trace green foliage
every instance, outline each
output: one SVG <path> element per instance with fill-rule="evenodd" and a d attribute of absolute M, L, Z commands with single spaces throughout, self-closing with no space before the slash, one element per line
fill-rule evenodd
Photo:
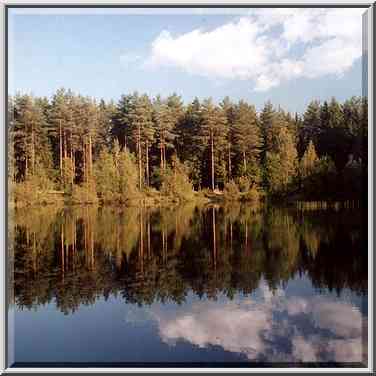
<path fill-rule="evenodd" d="M 251 183 L 249 179 L 245 176 L 240 176 L 237 181 L 239 188 L 240 192 L 247 192 L 249 191 L 251 187 Z"/>
<path fill-rule="evenodd" d="M 176 93 L 164 99 L 159 96 L 152 98 L 145 94 L 122 95 L 118 103 L 95 100 L 75 94 L 71 90 L 59 89 L 51 99 L 20 95 L 9 98 L 9 136 L 8 177 L 10 184 L 21 184 L 16 195 L 19 204 L 23 196 L 26 202 L 40 200 L 31 190 L 29 181 L 38 181 L 38 191 L 48 191 L 43 185 L 51 184 L 69 195 L 82 191 L 82 185 L 94 180 L 99 199 L 105 202 L 127 202 L 131 199 L 141 197 L 149 187 L 164 191 L 164 197 L 171 197 L 171 192 L 191 192 L 191 184 L 197 190 L 209 188 L 214 193 L 209 197 L 216 198 L 227 183 L 234 179 L 242 195 L 254 189 L 278 196 L 302 194 L 312 196 L 333 197 L 335 191 L 343 199 L 361 195 L 367 169 L 368 105 L 366 98 L 353 97 L 341 104 L 333 98 L 328 102 L 311 101 L 302 116 L 298 114 L 293 115 L 267 102 L 259 115 L 254 106 L 242 100 L 236 103 L 227 98 L 218 104 L 209 99 L 200 102 L 197 98 L 186 106 Z M 174 167 L 174 158 L 180 159 L 178 168 Z M 176 185 L 185 187 L 181 190 Z"/>
<path fill-rule="evenodd" d="M 73 204 L 94 204 L 98 203 L 98 198 L 94 182 L 87 182 L 89 183 L 84 183 L 81 185 L 74 185 L 72 189 L 72 193 L 69 199 L 69 202 Z"/>
<path fill-rule="evenodd" d="M 46 176 L 45 172 L 41 169 L 38 174 L 29 176 L 27 180 L 17 184 L 11 183 L 9 187 L 10 192 L 16 206 L 27 206 L 35 204 L 43 204 L 54 203 L 58 201 L 61 201 L 62 197 L 61 195 L 57 195 L 53 192 L 54 186 L 53 182 Z"/>
<path fill-rule="evenodd" d="M 243 200 L 245 201 L 254 202 L 258 202 L 260 201 L 262 196 L 259 191 L 259 190 L 254 187 L 253 187 L 245 193 L 242 197 Z"/>
<path fill-rule="evenodd" d="M 269 192 L 273 194 L 286 194 L 289 190 L 293 190 L 297 171 L 297 151 L 291 133 L 285 128 L 281 128 L 277 138 L 275 152 L 267 152 L 266 157 L 266 181 Z"/>
<path fill-rule="evenodd" d="M 313 168 L 310 171 L 301 181 L 301 187 L 300 191 L 303 198 L 308 200 L 339 199 L 341 194 L 340 190 L 341 188 L 337 182 L 337 172 L 334 163 L 329 156 L 324 156 L 316 161 Z"/>
<path fill-rule="evenodd" d="M 229 201 L 234 200 L 238 200 L 240 196 L 240 193 L 238 185 L 232 180 L 224 185 L 223 193 L 225 200 Z"/>
<path fill-rule="evenodd" d="M 172 167 L 165 170 L 161 176 L 162 180 L 161 189 L 161 193 L 163 196 L 170 197 L 179 201 L 187 201 L 193 198 L 193 188 L 191 182 L 189 181 L 187 168 L 182 163 L 175 159 Z"/>
<path fill-rule="evenodd" d="M 106 150 L 102 151 L 97 162 L 95 164 L 95 178 L 97 190 L 100 199 L 104 202 L 124 202 L 139 196 L 139 191 L 137 187 L 138 179 L 138 171 L 133 156 L 128 152 L 124 151 L 120 151 L 118 144 L 115 145 L 112 153 Z"/>
<path fill-rule="evenodd" d="M 300 162 L 299 170 L 301 178 L 303 179 L 315 172 L 317 161 L 318 163 L 318 158 L 314 145 L 312 141 L 310 141 L 306 150 Z"/>

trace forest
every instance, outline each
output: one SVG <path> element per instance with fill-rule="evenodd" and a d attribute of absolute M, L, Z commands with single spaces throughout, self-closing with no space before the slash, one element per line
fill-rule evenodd
<path fill-rule="evenodd" d="M 135 200 L 159 200 L 188 201 L 199 197 L 257 201 L 267 199 L 275 200 L 364 201 L 367 175 L 367 100 L 360 97 L 353 97 L 341 103 L 334 98 L 328 101 L 312 101 L 302 114 L 288 112 L 267 102 L 261 110 L 243 100 L 236 102 L 227 97 L 217 104 L 211 98 L 202 100 L 196 99 L 186 105 L 177 93 L 164 98 L 158 95 L 154 98 L 136 92 L 122 96 L 117 103 L 82 96 L 65 89 L 60 89 L 50 98 L 19 94 L 8 98 L 8 183 L 11 202 L 18 206 L 47 203 L 106 203 L 127 204 Z"/>

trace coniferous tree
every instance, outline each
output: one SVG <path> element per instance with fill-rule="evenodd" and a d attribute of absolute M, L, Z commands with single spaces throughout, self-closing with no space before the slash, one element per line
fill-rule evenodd
<path fill-rule="evenodd" d="M 247 175 L 247 162 L 250 160 L 257 161 L 260 153 L 261 141 L 259 128 L 257 122 L 256 112 L 255 108 L 242 101 L 240 101 L 236 108 L 236 113 L 234 121 L 233 129 L 234 141 L 236 150 L 239 152 L 241 159 L 241 175 Z"/>
<path fill-rule="evenodd" d="M 203 102 L 202 109 L 202 120 L 200 132 L 203 142 L 207 147 L 209 151 L 210 168 L 209 171 L 211 189 L 214 190 L 216 186 L 215 181 L 215 171 L 219 164 L 218 162 L 216 167 L 216 163 L 221 156 L 219 153 L 226 141 L 226 128 L 227 120 L 225 115 L 222 110 L 214 105 L 211 99 L 208 99 Z"/>
<path fill-rule="evenodd" d="M 148 178 L 149 164 L 149 143 L 152 138 L 154 133 L 153 129 L 152 114 L 152 105 L 149 99 L 146 94 L 135 98 L 135 102 L 131 109 L 129 116 L 131 133 L 133 141 L 136 147 L 136 153 L 138 161 L 139 175 L 139 188 L 141 191 L 143 184 L 143 155 L 142 150 L 145 149 L 146 161 L 146 172 Z"/>
<path fill-rule="evenodd" d="M 308 145 L 309 141 L 313 141 L 315 145 L 319 144 L 318 138 L 322 128 L 324 127 L 323 123 L 325 116 L 319 102 L 317 101 L 312 101 L 308 106 L 305 112 L 304 112 L 302 125 L 299 138 L 299 144 L 298 148 L 302 156 Z M 324 103 L 323 108 L 327 105 Z"/>

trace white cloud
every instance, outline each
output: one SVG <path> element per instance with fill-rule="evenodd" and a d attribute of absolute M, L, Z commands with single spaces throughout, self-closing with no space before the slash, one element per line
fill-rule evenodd
<path fill-rule="evenodd" d="M 173 35 L 165 30 L 153 41 L 146 65 L 156 67 L 163 66 L 176 67 L 186 72 L 212 78 L 246 80 L 253 81 L 255 90 L 267 90 L 288 80 L 300 77 L 315 78 L 329 74 L 340 75 L 350 68 L 356 59 L 361 56 L 362 24 L 362 9 L 257 9 L 250 11 L 248 15 L 211 30 L 196 29 L 182 35 Z"/>

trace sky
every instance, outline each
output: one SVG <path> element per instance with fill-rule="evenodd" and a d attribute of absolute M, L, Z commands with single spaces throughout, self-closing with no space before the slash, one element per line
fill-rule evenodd
<path fill-rule="evenodd" d="M 160 94 L 164 97 L 176 92 L 187 103 L 196 98 L 212 97 L 217 102 L 228 96 L 235 101 L 245 99 L 259 109 L 269 100 L 287 110 L 301 112 L 312 99 L 326 100 L 333 96 L 342 101 L 354 95 L 362 95 L 362 15 L 366 9 L 319 9 L 274 8 L 264 9 L 121 9 L 30 9 L 14 8 L 9 10 L 8 49 L 9 93 L 31 93 L 38 96 L 51 96 L 58 88 L 65 87 L 83 95 L 117 101 L 121 95 L 136 91 L 153 96 Z"/>

